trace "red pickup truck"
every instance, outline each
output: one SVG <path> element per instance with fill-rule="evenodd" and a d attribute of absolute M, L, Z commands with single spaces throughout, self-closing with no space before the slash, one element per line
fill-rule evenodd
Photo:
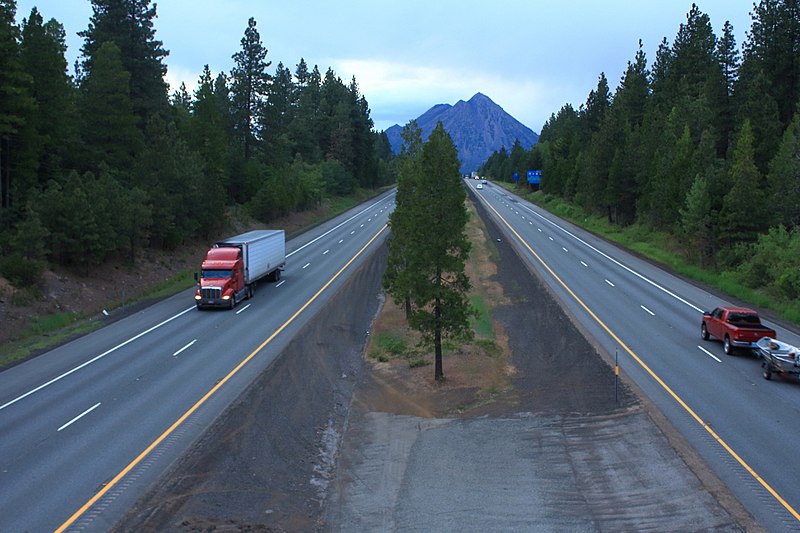
<path fill-rule="evenodd" d="M 734 348 L 742 348 L 757 349 L 756 342 L 764 337 L 776 338 L 776 333 L 773 329 L 766 326 L 761 323 L 758 313 L 752 309 L 735 307 L 718 307 L 710 312 L 704 312 L 701 325 L 701 335 L 704 340 L 708 340 L 712 336 L 723 341 L 725 354 L 732 355 Z"/>

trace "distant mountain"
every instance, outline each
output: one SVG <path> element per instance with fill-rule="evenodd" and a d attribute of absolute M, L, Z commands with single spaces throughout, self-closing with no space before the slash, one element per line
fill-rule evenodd
<path fill-rule="evenodd" d="M 456 145 L 461 163 L 461 172 L 466 173 L 477 170 L 488 158 L 492 153 L 504 146 L 509 151 L 517 138 L 526 150 L 531 148 L 538 140 L 538 135 L 509 114 L 487 96 L 477 92 L 467 103 L 461 100 L 452 106 L 448 104 L 437 104 L 416 119 L 425 141 L 440 120 Z M 394 125 L 386 130 L 393 152 L 399 153 L 402 143 L 402 126 Z"/>

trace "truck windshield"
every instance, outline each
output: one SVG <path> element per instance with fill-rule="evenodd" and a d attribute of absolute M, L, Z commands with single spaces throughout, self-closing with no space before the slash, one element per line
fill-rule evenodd
<path fill-rule="evenodd" d="M 202 275 L 201 273 L 202 278 L 231 278 L 232 270 L 202 270 Z"/>

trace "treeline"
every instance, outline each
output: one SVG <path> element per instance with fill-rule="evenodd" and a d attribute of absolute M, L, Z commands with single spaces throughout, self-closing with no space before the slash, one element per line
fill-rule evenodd
<path fill-rule="evenodd" d="M 751 287 L 765 287 L 775 296 L 791 299 L 800 297 L 800 275 L 795 258 L 800 246 L 800 128 L 800 4 L 795 0 L 762 0 L 752 8 L 752 25 L 740 52 L 735 42 L 732 25 L 726 22 L 719 37 L 714 34 L 709 18 L 694 3 L 672 44 L 663 39 L 651 68 L 640 46 L 612 95 L 604 73 L 579 109 L 566 104 L 544 124 L 538 144 L 529 152 L 518 146 L 493 154 L 481 172 L 510 181 L 515 171 L 524 179 L 527 169 L 542 169 L 541 190 L 563 198 L 590 212 L 602 213 L 611 223 L 626 226 L 634 223 L 672 234 L 675 246 L 696 264 L 730 272 Z"/>
<path fill-rule="evenodd" d="M 260 221 L 318 205 L 326 195 L 345 195 L 360 187 L 372 188 L 389 182 L 390 147 L 386 135 L 374 133 L 369 107 L 354 78 L 347 85 L 329 68 L 324 74 L 301 59 L 292 72 L 280 62 L 273 71 L 253 17 L 248 22 L 230 73 L 213 73 L 207 65 L 191 93 L 184 85 L 170 94 L 165 80 L 167 52 L 155 34 L 156 7 L 147 0 L 92 0 L 93 10 L 73 76 L 68 74 L 64 27 L 54 19 L 46 21 L 36 8 L 17 26 L 15 0 L 0 0 L 0 273 L 21 284 L 50 262 L 86 268 L 119 254 L 133 259 L 139 247 L 171 248 L 192 238 L 207 238 L 227 224 L 226 214 L 236 205 Z"/>

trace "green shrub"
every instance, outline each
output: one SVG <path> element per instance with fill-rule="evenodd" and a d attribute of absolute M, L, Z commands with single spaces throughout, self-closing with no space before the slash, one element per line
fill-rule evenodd
<path fill-rule="evenodd" d="M 11 282 L 11 284 L 18 288 L 29 288 L 38 284 L 41 279 L 45 264 L 43 261 L 38 261 L 30 260 L 16 254 L 13 254 L 6 257 L 0 258 L 0 274 Z"/>

